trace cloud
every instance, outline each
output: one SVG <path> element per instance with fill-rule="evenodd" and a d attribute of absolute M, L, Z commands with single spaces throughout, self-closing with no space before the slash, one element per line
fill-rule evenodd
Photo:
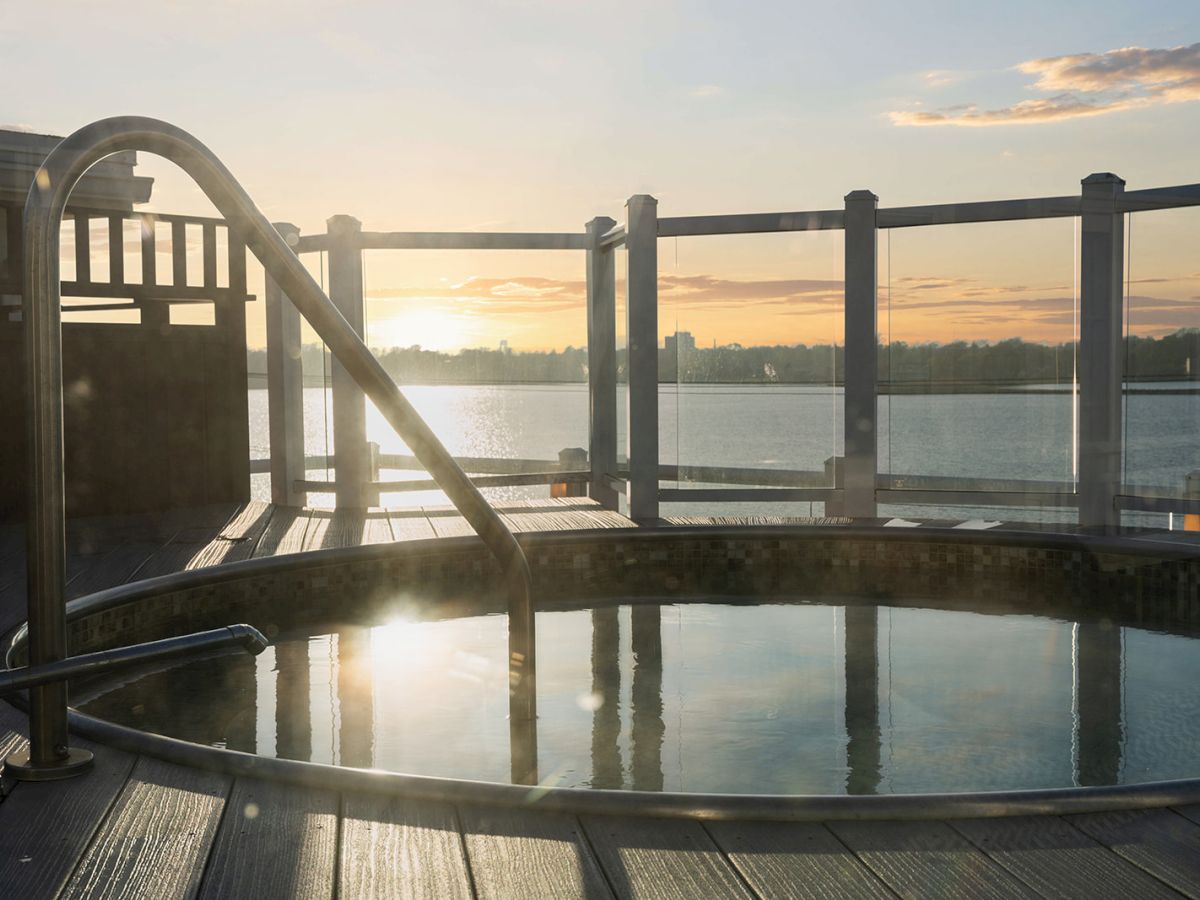
<path fill-rule="evenodd" d="M 1036 124 L 1102 115 L 1138 108 L 1200 100 L 1200 42 L 1192 45 L 1161 49 L 1133 47 L 1115 49 L 1100 53 L 1085 53 L 1028 60 L 1017 65 L 1016 70 L 1037 77 L 1031 87 L 1051 96 L 1022 100 L 996 109 L 983 109 L 977 104 L 958 105 L 935 110 L 897 110 L 887 114 L 896 126 L 939 126 L 982 127 L 1003 125 Z"/>

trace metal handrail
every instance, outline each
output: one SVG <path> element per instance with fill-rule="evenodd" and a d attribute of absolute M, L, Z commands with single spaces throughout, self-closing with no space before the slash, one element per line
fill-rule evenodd
<path fill-rule="evenodd" d="M 205 631 L 78 655 L 38 666 L 29 666 L 0 671 L 0 694 L 6 694 L 64 680 L 82 678 L 108 673 L 119 668 L 165 660 L 176 660 L 195 653 L 226 649 L 241 649 L 256 656 L 269 646 L 267 639 L 255 628 L 246 624 L 235 624 Z"/>
<path fill-rule="evenodd" d="M 534 627 L 528 563 L 516 539 L 461 469 L 231 173 L 209 149 L 187 132 L 159 120 L 133 116 L 109 118 L 88 125 L 64 139 L 46 158 L 31 187 L 24 212 L 24 326 L 27 355 L 29 460 L 27 523 L 29 654 L 31 665 L 49 664 L 66 657 L 65 606 L 65 531 L 62 364 L 59 229 L 71 190 L 91 165 L 112 154 L 130 149 L 154 153 L 174 162 L 192 178 L 266 270 L 417 457 L 496 557 L 503 571 L 509 604 L 510 710 L 513 724 L 531 722 L 536 714 L 534 690 Z M 50 769 L 69 765 L 65 685 L 61 682 L 32 689 L 30 739 L 33 763 Z"/>

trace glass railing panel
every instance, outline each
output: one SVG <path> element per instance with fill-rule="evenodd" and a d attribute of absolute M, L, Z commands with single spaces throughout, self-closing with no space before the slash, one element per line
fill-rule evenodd
<path fill-rule="evenodd" d="M 1125 359 L 1123 493 L 1146 498 L 1156 497 L 1183 498 L 1189 491 L 1189 474 L 1196 473 L 1191 489 L 1200 497 L 1200 274 L 1195 257 L 1196 240 L 1200 233 L 1200 210 L 1186 209 L 1134 213 L 1126 216 L 1126 283 Z M 1126 525 L 1182 528 L 1185 522 L 1180 514 L 1125 509 L 1121 522 Z"/>
<path fill-rule="evenodd" d="M 762 488 L 818 488 L 833 485 L 831 459 L 839 454 L 842 436 L 843 236 L 839 230 L 796 233 L 664 238 L 659 240 L 659 277 L 660 463 L 666 467 L 662 487 L 731 490 Z M 665 515 L 745 514 L 822 515 L 822 501 L 797 502 L 665 503 Z"/>
<path fill-rule="evenodd" d="M 506 460 L 519 460 L 524 471 L 557 469 L 560 450 L 588 447 L 587 342 L 585 259 L 582 251 L 369 251 L 363 254 L 367 344 L 453 456 L 483 460 L 476 469 L 463 465 L 468 474 L 502 475 Z M 366 439 L 379 444 L 381 460 L 380 480 L 386 482 L 429 478 L 408 459 L 389 461 L 389 457 L 411 457 L 411 452 L 369 402 Z M 533 499 L 550 495 L 547 484 L 485 488 L 483 494 L 493 501 Z M 380 497 L 385 505 L 445 504 L 444 495 L 436 491 L 395 491 Z"/>
<path fill-rule="evenodd" d="M 883 230 L 879 239 L 879 416 L 878 449 L 881 485 L 895 492 L 912 492 L 913 504 L 891 494 L 880 515 L 1072 522 L 1077 515 L 1071 506 L 1048 506 L 1046 495 L 1072 495 L 1078 462 L 1074 438 L 1077 407 L 1075 344 L 1078 330 L 1076 272 L 1077 221 L 1073 219 L 987 223 Z"/>

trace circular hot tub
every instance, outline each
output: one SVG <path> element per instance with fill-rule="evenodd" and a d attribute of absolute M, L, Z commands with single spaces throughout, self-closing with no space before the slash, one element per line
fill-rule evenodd
<path fill-rule="evenodd" d="M 222 653 L 72 686 L 73 726 L 92 736 L 202 765 L 312 782 L 359 784 L 432 796 L 579 808 L 776 816 L 967 814 L 1075 809 L 1200 797 L 1194 749 L 1200 739 L 1200 553 L 1197 548 L 1135 539 L 853 528 L 694 528 L 522 536 L 535 579 L 538 719 L 526 727 L 507 720 L 507 621 L 490 557 L 473 537 L 359 548 L 240 563 L 126 586 L 74 602 L 69 614 L 73 653 L 245 620 L 268 634 L 274 645 L 258 658 Z"/>

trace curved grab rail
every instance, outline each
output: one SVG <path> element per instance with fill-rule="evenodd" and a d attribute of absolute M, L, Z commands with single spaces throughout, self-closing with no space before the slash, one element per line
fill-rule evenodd
<path fill-rule="evenodd" d="M 78 179 L 96 162 L 118 151 L 141 150 L 162 156 L 182 168 L 197 184 L 339 360 L 490 549 L 504 570 L 509 601 L 510 708 L 513 726 L 535 719 L 533 614 L 528 563 L 516 539 L 473 484 L 226 167 L 207 147 L 183 130 L 157 119 L 130 116 L 104 119 L 80 129 L 62 141 L 45 160 L 30 189 L 24 213 L 24 325 L 27 356 L 29 451 L 27 534 L 30 664 L 53 663 L 66 655 L 64 599 L 65 575 L 65 528 L 59 230 L 68 198 Z M 34 689 L 31 699 L 31 747 L 37 761 L 51 768 L 67 758 L 66 689 L 62 682 Z"/>

